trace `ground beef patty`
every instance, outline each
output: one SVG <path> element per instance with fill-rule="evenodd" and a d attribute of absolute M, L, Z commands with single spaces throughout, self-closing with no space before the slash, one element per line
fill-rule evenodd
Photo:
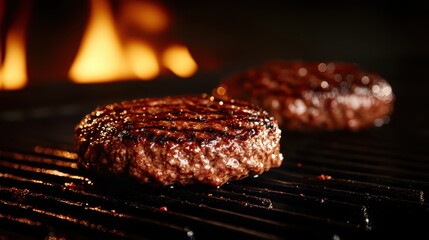
<path fill-rule="evenodd" d="M 148 182 L 159 183 L 163 185 L 201 183 L 215 186 L 219 186 L 230 180 L 237 180 L 253 174 L 259 174 L 270 169 L 281 165 L 283 157 L 280 151 L 280 142 L 281 133 L 275 120 L 265 111 L 246 102 L 230 100 L 222 101 L 205 95 L 177 96 L 161 98 L 148 98 L 116 103 L 97 108 L 86 116 L 75 128 L 75 139 L 80 166 L 86 169 L 105 174 L 129 176 L 141 182 Z"/>
<path fill-rule="evenodd" d="M 273 61 L 262 66 L 253 68 L 234 74 L 226 79 L 213 91 L 214 95 L 222 99 L 235 98 L 249 101 L 262 107 L 278 120 L 281 129 L 304 131 L 319 130 L 356 130 L 376 125 L 380 126 L 388 121 L 393 108 L 394 97 L 391 86 L 378 74 L 365 71 L 355 64 L 336 62 L 325 63 L 320 62 L 286 61 Z"/>

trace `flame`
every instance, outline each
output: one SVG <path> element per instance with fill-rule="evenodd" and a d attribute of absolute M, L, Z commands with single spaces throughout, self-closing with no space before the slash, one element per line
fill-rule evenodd
<path fill-rule="evenodd" d="M 168 27 L 169 19 L 164 9 L 160 6 L 154 3 L 141 1 L 131 0 L 127 0 L 129 1 L 124 1 L 120 12 L 123 17 L 122 19 L 125 25 L 133 26 L 151 33 L 160 33 L 164 31 Z"/>
<path fill-rule="evenodd" d="M 7 35 L 5 45 L 5 56 L 4 60 L 3 65 L 0 65 L 0 89 L 11 90 L 17 90 L 23 88 L 27 84 L 26 64 L 25 41 L 25 34 L 24 27 L 21 20 L 12 25 L 10 30 Z"/>
<path fill-rule="evenodd" d="M 196 73 L 197 65 L 187 47 L 167 41 L 165 33 L 170 23 L 168 12 L 155 1 L 141 0 L 126 0 L 117 2 L 115 15 L 113 14 L 109 0 L 91 0 L 89 19 L 79 48 L 75 59 L 69 68 L 68 77 L 75 83 L 94 83 L 132 79 L 153 79 L 163 73 L 172 73 L 183 78 L 189 77 Z M 6 33 L 5 42 L 0 43 L 0 56 L 4 55 L 3 63 L 0 61 L 0 89 L 13 90 L 23 88 L 28 83 L 26 51 L 25 47 L 27 26 L 31 9 L 30 2 L 26 2 L 17 14 Z M 0 26 L 4 26 L 3 22 L 5 14 L 4 2 L 0 0 Z"/>
<path fill-rule="evenodd" d="M 184 78 L 192 76 L 197 70 L 197 65 L 191 55 L 189 51 L 185 46 L 179 45 L 172 45 L 165 50 L 163 56 L 163 64 L 178 76 Z"/>
<path fill-rule="evenodd" d="M 162 63 L 160 60 L 155 47 L 148 42 L 144 41 L 141 36 L 148 33 L 152 34 L 162 32 L 168 25 L 168 19 L 166 14 L 161 7 L 152 3 L 133 1 L 124 1 L 119 16 L 121 20 L 117 25 L 111 11 L 108 0 L 92 0 L 89 22 L 76 58 L 71 67 L 69 72 L 69 76 L 72 81 L 79 83 L 92 83 L 134 78 L 139 79 L 152 79 L 158 76 L 162 71 L 163 66 L 169 69 L 179 77 L 190 77 L 197 71 L 197 65 L 186 47 L 174 44 L 166 48 L 162 55 Z M 127 32 L 119 31 L 127 28 L 131 28 L 139 33 L 137 36 L 126 36 Z M 118 24 L 123 28 L 117 29 Z"/>
<path fill-rule="evenodd" d="M 149 44 L 135 41 L 128 44 L 126 49 L 130 60 L 132 69 L 137 76 L 142 79 L 151 79 L 156 77 L 160 72 L 160 68 L 157 59 L 156 54 Z"/>
<path fill-rule="evenodd" d="M 76 58 L 69 72 L 69 77 L 76 82 L 80 83 L 87 82 L 91 82 L 110 81 L 118 79 L 126 78 L 131 76 L 131 70 L 124 55 L 118 35 L 114 26 L 114 22 L 108 2 L 105 0 L 93 0 L 91 3 L 91 7 L 90 18 L 86 32 Z"/>

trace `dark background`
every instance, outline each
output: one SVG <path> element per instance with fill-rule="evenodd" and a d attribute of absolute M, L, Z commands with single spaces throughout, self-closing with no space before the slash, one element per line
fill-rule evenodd
<path fill-rule="evenodd" d="M 384 1 L 374 3 L 370 1 L 269 1 L 175 1 L 166 0 L 158 1 L 170 14 L 171 22 L 168 32 L 151 41 L 164 41 L 181 42 L 189 47 L 199 66 L 198 74 L 188 79 L 180 79 L 172 75 L 163 75 L 153 81 L 144 82 L 131 80 L 123 82 L 105 84 L 73 85 L 65 76 L 75 55 L 88 16 L 89 6 L 87 1 L 37 1 L 4 1 L 4 21 L 0 22 L 3 40 L 8 25 L 19 12 L 20 6 L 26 6 L 30 12 L 27 41 L 29 86 L 25 90 L 0 92 L 1 127 L 11 132 L 12 126 L 24 124 L 30 128 L 35 139 L 45 138 L 63 142 L 70 146 L 73 125 L 96 106 L 130 98 L 209 92 L 224 78 L 235 72 L 274 59 L 321 61 L 340 61 L 356 63 L 366 70 L 378 73 L 391 83 L 396 98 L 395 109 L 390 127 L 406 132 L 415 132 L 416 128 L 425 137 L 429 136 L 426 111 L 429 107 L 427 96 L 429 81 L 429 3 L 425 1 L 406 1 L 395 3 Z M 121 2 L 117 0 L 111 1 L 114 11 Z M 57 125 L 45 124 L 57 117 Z M 2 138 L 10 139 L 15 134 L 9 134 Z M 19 132 L 26 132 L 25 128 L 17 127 Z"/>
<path fill-rule="evenodd" d="M 427 1 L 411 1 L 395 3 L 384 1 L 374 3 L 373 1 L 319 1 L 257 1 L 253 3 L 241 3 L 226 1 L 214 1 L 207 3 L 196 1 L 171 1 L 171 7 L 178 24 L 176 30 L 178 36 L 195 49 L 196 54 L 212 54 L 223 63 L 224 68 L 234 70 L 235 67 L 248 67 L 274 58 L 355 62 L 370 71 L 376 71 L 394 84 L 396 92 L 406 88 L 417 89 L 415 84 L 429 81 L 426 69 L 429 69 L 429 17 L 427 13 L 429 6 Z"/>
<path fill-rule="evenodd" d="M 164 41 L 177 41 L 182 42 L 189 47 L 200 65 L 202 72 L 230 70 L 251 66 L 274 58 L 356 62 L 369 70 L 379 72 L 385 77 L 393 80 L 405 77 L 414 69 L 424 75 L 413 81 L 427 77 L 423 70 L 428 67 L 429 39 L 429 1 L 406 1 L 395 3 L 388 1 L 276 1 L 267 1 L 245 2 L 220 0 L 216 1 L 203 1 L 189 0 L 181 1 L 161 0 L 156 2 L 165 7 L 171 18 L 171 23 L 167 33 L 152 39 L 153 43 Z M 0 24 L 3 41 L 6 31 L 14 18 L 22 12 L 29 11 L 27 38 L 28 70 L 30 82 L 37 83 L 51 80 L 64 81 L 66 74 L 75 55 L 88 17 L 89 2 L 84 0 L 68 1 L 64 0 L 3 1 L 4 20 Z M 111 0 L 113 11 L 117 11 L 121 1 Z M 46 75 L 45 79 L 38 79 L 40 75 Z"/>

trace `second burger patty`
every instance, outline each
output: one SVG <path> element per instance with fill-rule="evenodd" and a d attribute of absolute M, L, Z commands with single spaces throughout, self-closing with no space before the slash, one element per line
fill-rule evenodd
<path fill-rule="evenodd" d="M 212 93 L 216 96 L 223 99 L 232 98 L 246 100 L 262 107 L 275 117 L 281 128 L 293 131 L 309 131 L 358 130 L 375 126 L 380 126 L 388 122 L 394 106 L 395 98 L 390 84 L 377 73 L 368 72 L 355 64 L 340 62 L 326 62 L 285 61 L 280 60 L 268 62 L 260 66 L 250 68 L 236 73 L 225 79 Z"/>
<path fill-rule="evenodd" d="M 75 139 L 80 166 L 86 169 L 104 174 L 127 176 L 134 178 L 141 182 L 151 182 L 165 185 L 198 183 L 219 186 L 231 180 L 237 180 L 253 174 L 260 174 L 272 167 L 277 167 L 281 165 L 283 157 L 280 151 L 280 142 L 281 132 L 275 120 L 260 108 L 246 102 L 232 100 L 222 101 L 207 95 L 192 95 L 157 98 L 147 98 L 121 102 L 99 107 L 87 115 L 82 120 L 75 128 Z"/>

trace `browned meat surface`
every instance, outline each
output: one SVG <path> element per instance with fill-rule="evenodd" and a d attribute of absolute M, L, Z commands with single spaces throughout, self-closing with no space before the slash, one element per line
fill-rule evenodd
<path fill-rule="evenodd" d="M 147 98 L 121 102 L 99 107 L 85 117 L 75 128 L 75 139 L 80 166 L 86 169 L 100 173 L 130 177 L 142 182 L 151 182 L 165 185 L 198 183 L 219 186 L 231 180 L 237 180 L 253 174 L 260 174 L 274 167 L 280 166 L 283 159 L 279 144 L 281 133 L 275 120 L 265 111 L 246 102 L 231 100 L 222 101 L 206 95 L 194 95 L 159 98 Z"/>
<path fill-rule="evenodd" d="M 212 93 L 223 100 L 232 98 L 246 100 L 262 107 L 275 117 L 282 129 L 302 131 L 319 130 L 357 130 L 373 126 L 380 126 L 389 121 L 389 117 L 393 109 L 394 97 L 391 87 L 387 81 L 377 74 L 365 71 L 355 64 L 337 62 L 323 63 L 295 61 L 273 61 L 262 66 L 253 68 L 237 73 L 223 81 Z"/>

